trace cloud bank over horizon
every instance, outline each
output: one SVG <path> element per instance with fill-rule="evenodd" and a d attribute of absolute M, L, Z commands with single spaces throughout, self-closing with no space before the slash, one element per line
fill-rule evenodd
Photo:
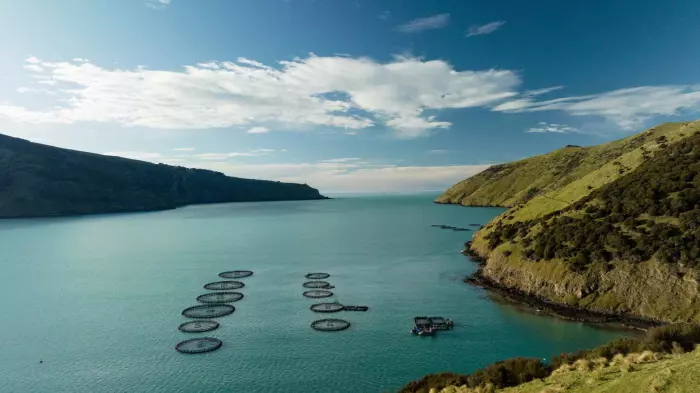
<path fill-rule="evenodd" d="M 144 127 L 158 129 L 190 129 L 241 128 L 252 134 L 264 134 L 276 128 L 303 130 L 325 127 L 343 129 L 351 136 L 359 129 L 386 128 L 396 137 L 405 139 L 426 136 L 439 129 L 450 129 L 454 124 L 440 119 L 440 110 L 452 109 L 483 108 L 496 112 L 509 113 L 561 111 L 573 116 L 589 116 L 602 118 L 625 130 L 637 128 L 656 116 L 667 116 L 700 110 L 700 85 L 645 86 L 615 90 L 596 94 L 539 100 L 539 96 L 562 90 L 562 85 L 517 92 L 522 80 L 517 72 L 510 70 L 457 70 L 446 61 L 395 56 L 393 61 L 382 63 L 368 58 L 339 56 L 311 56 L 279 62 L 276 68 L 245 57 L 234 61 L 207 62 L 183 67 L 182 71 L 152 70 L 146 67 L 127 69 L 101 67 L 81 58 L 63 62 L 44 61 L 33 56 L 26 59 L 24 67 L 35 81 L 35 86 L 21 86 L 16 92 L 22 95 L 41 95 L 54 100 L 46 106 L 20 105 L 0 100 L 0 116 L 15 122 L 41 124 L 71 124 L 81 122 L 113 123 L 127 127 Z"/>

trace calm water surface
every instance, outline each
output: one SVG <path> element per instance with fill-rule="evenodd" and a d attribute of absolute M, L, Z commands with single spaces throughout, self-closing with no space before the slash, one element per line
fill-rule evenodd
<path fill-rule="evenodd" d="M 388 392 L 428 373 L 443 371 L 470 372 L 493 361 L 514 356 L 548 357 L 559 352 L 591 347 L 617 337 L 620 333 L 528 314 L 489 300 L 482 290 L 463 284 L 461 279 L 476 268 L 459 251 L 472 232 L 456 232 L 430 227 L 432 223 L 460 226 L 485 223 L 503 210 L 433 205 L 431 195 L 345 198 L 325 201 L 228 204 L 190 207 L 164 212 L 55 219 L 0 221 L 0 289 L 2 353 L 0 360 L 0 392 Z M 176 327 L 185 320 L 180 310 L 193 305 L 205 282 L 216 281 L 218 272 L 234 269 L 254 269 L 255 275 L 245 279 L 244 298 L 233 315 L 220 318 L 221 328 L 208 334 L 225 341 L 221 350 L 203 355 L 182 355 L 172 349 L 178 341 L 202 335 L 180 333 Z M 305 272 L 324 271 L 333 274 L 329 281 L 336 286 L 332 300 L 371 307 L 369 312 L 341 314 L 353 324 L 349 330 L 332 333 L 313 332 L 308 325 L 320 316 L 307 309 L 314 302 L 301 296 Z M 420 338 L 409 334 L 413 316 L 426 314 L 448 316 L 458 322 L 456 329 L 433 338 Z"/>

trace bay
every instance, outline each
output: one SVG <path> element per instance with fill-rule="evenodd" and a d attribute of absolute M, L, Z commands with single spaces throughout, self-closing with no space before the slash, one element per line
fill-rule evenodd
<path fill-rule="evenodd" d="M 433 194 L 347 197 L 323 201 L 248 203 L 195 206 L 162 212 L 45 219 L 0 221 L 0 289 L 2 353 L 0 360 L 0 392 L 390 392 L 426 374 L 443 371 L 469 372 L 497 360 L 516 356 L 549 357 L 560 352 L 592 347 L 620 336 L 620 332 L 534 315 L 489 299 L 483 290 L 463 284 L 462 279 L 477 267 L 458 252 L 474 232 L 460 232 L 430 227 L 436 223 L 471 228 L 468 224 L 484 224 L 504 210 L 493 208 L 470 208 L 432 204 Z M 245 299 L 235 303 L 235 313 L 218 319 L 222 327 L 207 334 L 225 342 L 220 350 L 202 355 L 183 355 L 173 350 L 177 341 L 206 335 L 180 333 L 176 327 L 188 319 L 179 314 L 185 308 L 197 304 L 195 297 L 208 292 L 201 286 L 217 279 L 220 271 L 250 268 L 256 274 L 243 280 Z M 302 297 L 304 274 L 312 271 L 329 272 L 334 294 L 329 300 L 354 305 L 369 305 L 370 311 L 333 314 L 352 322 L 349 330 L 327 333 L 311 330 L 310 322 L 323 317 L 308 310 L 315 301 Z M 409 335 L 414 315 L 440 315 L 456 321 L 455 330 L 424 338 Z"/>

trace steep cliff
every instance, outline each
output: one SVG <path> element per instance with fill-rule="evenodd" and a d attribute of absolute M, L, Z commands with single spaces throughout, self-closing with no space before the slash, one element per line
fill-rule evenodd
<path fill-rule="evenodd" d="M 302 200 L 325 198 L 315 189 L 306 185 L 229 177 L 217 172 L 156 164 L 116 157 L 87 153 L 39 144 L 16 138 L 0 135 L 0 218 L 41 217 L 170 209 L 191 204 L 251 201 Z"/>

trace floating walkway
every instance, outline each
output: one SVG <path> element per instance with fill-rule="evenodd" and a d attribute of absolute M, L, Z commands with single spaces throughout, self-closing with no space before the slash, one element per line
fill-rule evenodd
<path fill-rule="evenodd" d="M 336 302 L 332 303 L 321 303 L 313 304 L 310 308 L 312 311 L 322 313 L 330 313 L 344 311 L 345 306 L 339 303 Z"/>
<path fill-rule="evenodd" d="M 353 306 L 347 305 L 349 306 L 344 306 L 344 310 L 347 311 L 360 311 L 365 312 L 363 311 L 368 311 L 369 307 L 367 306 Z"/>

